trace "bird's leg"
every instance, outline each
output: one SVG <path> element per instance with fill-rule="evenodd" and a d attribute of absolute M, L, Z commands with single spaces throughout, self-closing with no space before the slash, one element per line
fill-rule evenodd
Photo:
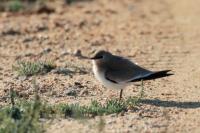
<path fill-rule="evenodd" d="M 119 98 L 121 101 L 123 90 L 123 89 L 121 89 L 120 92 L 120 98 Z"/>

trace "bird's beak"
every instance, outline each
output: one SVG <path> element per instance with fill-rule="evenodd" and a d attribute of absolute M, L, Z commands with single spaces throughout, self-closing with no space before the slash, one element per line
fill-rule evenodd
<path fill-rule="evenodd" d="M 96 60 L 95 59 L 93 56 L 92 58 L 84 56 L 84 57 L 81 58 L 83 59 L 92 60 Z"/>
<path fill-rule="evenodd" d="M 89 59 L 93 60 L 102 59 L 104 57 L 102 56 L 101 56 L 97 57 L 99 56 L 95 56 Z"/>
<path fill-rule="evenodd" d="M 91 58 L 88 59 L 94 60 L 97 58 L 93 57 Z"/>

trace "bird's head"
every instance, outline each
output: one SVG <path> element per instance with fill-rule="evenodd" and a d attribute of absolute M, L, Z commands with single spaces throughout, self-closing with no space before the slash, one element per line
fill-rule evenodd
<path fill-rule="evenodd" d="M 102 50 L 101 50 L 97 52 L 91 59 L 95 61 L 101 62 L 105 62 L 106 61 L 109 59 L 111 59 L 109 58 L 113 55 L 112 54 L 106 51 Z"/>

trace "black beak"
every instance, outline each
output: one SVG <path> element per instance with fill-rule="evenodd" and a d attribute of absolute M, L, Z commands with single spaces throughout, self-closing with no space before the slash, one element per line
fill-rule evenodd
<path fill-rule="evenodd" d="M 104 57 L 102 56 L 95 56 L 89 59 L 93 60 L 102 59 Z"/>
<path fill-rule="evenodd" d="M 96 59 L 93 57 L 89 59 L 94 60 Z"/>

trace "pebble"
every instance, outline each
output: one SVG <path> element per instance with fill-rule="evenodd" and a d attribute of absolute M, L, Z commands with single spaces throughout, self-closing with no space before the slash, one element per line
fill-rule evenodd
<path fill-rule="evenodd" d="M 36 38 L 34 37 L 26 37 L 25 39 L 24 37 L 23 43 L 30 42 L 34 40 Z"/>
<path fill-rule="evenodd" d="M 46 48 L 40 53 L 45 54 L 46 54 L 52 51 L 52 49 L 50 48 Z"/>
<path fill-rule="evenodd" d="M 82 89 L 80 92 L 80 96 L 88 95 L 89 93 L 90 92 L 86 89 Z"/>
<path fill-rule="evenodd" d="M 52 73 L 56 74 L 60 74 L 69 75 L 74 72 L 71 71 L 71 70 L 64 68 L 60 67 L 62 68 L 57 68 L 53 70 L 52 69 Z"/>
<path fill-rule="evenodd" d="M 17 78 L 21 81 L 24 81 L 28 79 L 28 77 L 26 76 L 20 76 Z"/>
<path fill-rule="evenodd" d="M 111 114 L 110 117 L 116 117 L 117 116 L 116 112 L 115 114 Z"/>
<path fill-rule="evenodd" d="M 67 51 L 62 51 L 60 56 L 63 56 L 71 54 Z"/>
<path fill-rule="evenodd" d="M 112 124 L 116 123 L 116 120 L 109 120 L 105 123 L 108 124 Z"/>
<path fill-rule="evenodd" d="M 22 33 L 17 29 L 9 28 L 11 29 L 8 29 L 2 32 L 3 35 L 20 35 Z"/>
<path fill-rule="evenodd" d="M 70 31 L 70 27 L 67 23 L 64 27 L 65 32 L 69 32 Z"/>
<path fill-rule="evenodd" d="M 74 52 L 75 57 L 76 56 L 82 56 L 82 53 L 80 49 L 76 50 Z"/>
<path fill-rule="evenodd" d="M 77 95 L 77 91 L 75 87 L 71 87 L 69 88 L 65 91 L 65 94 L 68 96 L 76 96 Z"/>

